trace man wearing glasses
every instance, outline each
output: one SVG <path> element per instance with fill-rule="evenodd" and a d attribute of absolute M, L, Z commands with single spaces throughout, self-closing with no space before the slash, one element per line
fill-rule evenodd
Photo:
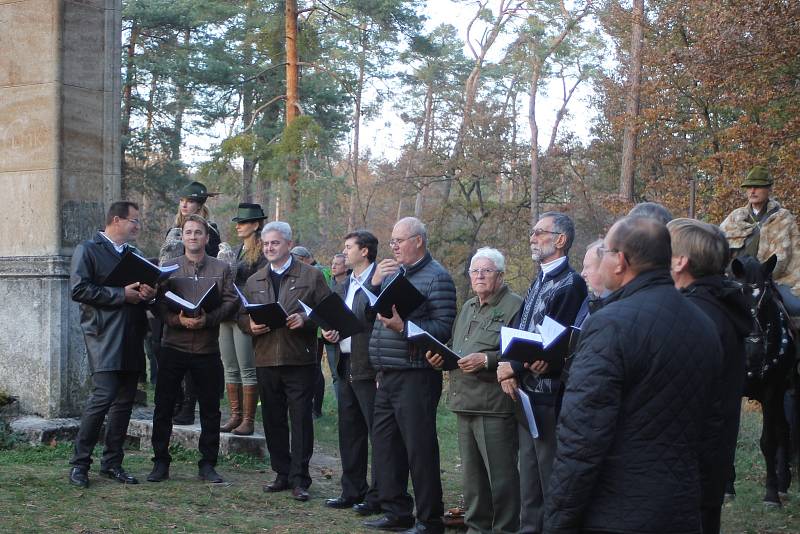
<path fill-rule="evenodd" d="M 155 288 L 137 283 L 122 287 L 104 286 L 104 281 L 119 262 L 130 241 L 135 240 L 140 228 L 138 204 L 120 200 L 111 205 L 106 216 L 105 229 L 96 233 L 93 239 L 85 241 L 77 246 L 72 257 L 70 283 L 72 300 L 80 303 L 81 321 L 91 373 L 92 393 L 83 412 L 78 433 L 75 440 L 69 482 L 73 485 L 86 488 L 89 484 L 88 473 L 92 460 L 91 456 L 107 413 L 108 420 L 100 473 L 120 483 L 137 484 L 138 480 L 122 468 L 124 442 L 135 396 L 138 377 L 144 366 L 143 340 L 147 326 L 145 306 L 156 294 Z"/>
<path fill-rule="evenodd" d="M 458 368 L 449 372 L 450 384 L 448 394 L 448 407 L 457 414 L 459 450 L 463 466 L 463 490 L 466 527 L 471 532 L 516 533 L 519 528 L 519 508 L 518 437 L 514 402 L 504 394 L 495 377 L 498 362 L 501 328 L 511 324 L 523 300 L 504 283 L 505 258 L 497 249 L 485 247 L 477 250 L 470 263 L 469 274 L 472 289 L 476 296 L 468 300 L 461 309 L 454 325 L 452 347 L 459 356 Z M 442 355 L 428 353 L 428 360 L 436 369 L 443 366 Z"/>
<path fill-rule="evenodd" d="M 406 532 L 443 533 L 443 509 L 439 454 L 436 426 L 436 412 L 442 388 L 442 374 L 431 367 L 424 355 L 409 344 L 406 337 L 408 320 L 413 322 L 443 343 L 449 340 L 456 313 L 456 291 L 451 275 L 427 252 L 427 234 L 423 222 L 409 216 L 397 222 L 392 231 L 390 245 L 394 258 L 381 260 L 376 267 L 371 281 L 373 293 L 388 284 L 396 273 L 402 269 L 406 278 L 426 297 L 425 301 L 407 317 L 401 318 L 395 309 L 391 317 L 377 315 L 369 345 L 370 363 L 377 372 L 373 424 L 373 452 L 380 503 L 385 516 L 363 524 L 368 527 L 383 530 L 410 529 Z M 410 471 L 416 500 L 416 526 L 413 517 L 414 501 L 408 493 L 408 477 Z"/>
<path fill-rule="evenodd" d="M 599 269 L 604 287 L 612 291 L 584 324 L 563 399 L 557 434 L 557 452 L 549 481 L 545 517 L 548 532 L 701 532 L 701 500 L 700 455 L 716 428 L 713 422 L 717 408 L 713 401 L 722 360 L 722 349 L 714 323 L 695 305 L 677 291 L 669 274 L 672 256 L 669 230 L 659 221 L 642 217 L 625 217 L 612 226 L 599 249 L 602 257 Z"/>
<path fill-rule="evenodd" d="M 503 361 L 498 365 L 497 378 L 506 394 L 516 399 L 516 389 L 518 385 L 531 399 L 539 435 L 537 439 L 533 438 L 523 416 L 518 424 L 521 510 L 520 517 L 520 533 L 541 533 L 543 529 L 544 500 L 555 452 L 555 432 L 560 386 L 560 369 L 552 369 L 543 361 L 538 361 L 529 366 L 513 361 Z M 572 325 L 587 294 L 586 283 L 569 264 L 567 256 L 575 235 L 574 224 L 567 215 L 557 212 L 545 212 L 530 233 L 531 257 L 540 267 L 538 275 L 531 284 L 515 325 L 520 330 L 533 331 L 546 315 L 563 325 Z M 557 355 L 563 361 L 567 352 Z"/>

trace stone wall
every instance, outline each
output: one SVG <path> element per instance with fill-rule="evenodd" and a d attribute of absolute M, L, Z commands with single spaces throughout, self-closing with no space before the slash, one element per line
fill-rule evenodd
<path fill-rule="evenodd" d="M 5 202 L 0 214 L 0 369 L 0 388 L 20 398 L 21 410 L 50 417 L 70 415 L 79 412 L 88 377 L 85 350 L 79 327 L 77 306 L 69 297 L 69 260 L 74 246 L 102 226 L 106 206 L 120 195 L 119 105 L 120 83 L 121 0 L 0 0 L 0 195 Z"/>

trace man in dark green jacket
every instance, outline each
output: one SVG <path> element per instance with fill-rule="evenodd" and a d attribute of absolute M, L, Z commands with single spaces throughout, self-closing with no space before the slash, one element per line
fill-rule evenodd
<path fill-rule="evenodd" d="M 501 328 L 510 324 L 521 306 L 522 298 L 511 291 L 504 282 L 505 258 L 497 249 L 481 248 L 473 255 L 469 271 L 471 286 L 476 295 L 464 304 L 454 324 L 452 342 L 453 351 L 460 356 L 459 369 L 451 371 L 447 406 L 457 414 L 460 455 L 463 463 L 463 492 L 466 511 L 465 522 L 470 532 L 516 533 L 519 528 L 520 487 L 517 463 L 518 440 L 514 401 L 503 392 L 496 379 Z M 435 368 L 441 368 L 443 362 L 440 355 L 427 353 L 428 360 Z"/>

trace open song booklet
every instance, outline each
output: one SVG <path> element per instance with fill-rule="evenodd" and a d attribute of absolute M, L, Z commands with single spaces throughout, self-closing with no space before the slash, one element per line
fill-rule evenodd
<path fill-rule="evenodd" d="M 429 333 L 411 321 L 407 322 L 407 338 L 412 343 L 420 350 L 423 355 L 428 351 L 438 354 L 444 358 L 443 370 L 453 370 L 458 368 L 458 361 L 461 357 L 435 338 Z"/>
<path fill-rule="evenodd" d="M 541 324 L 536 325 L 536 331 L 532 332 L 506 327 L 501 327 L 501 351 L 504 358 L 525 363 L 532 363 L 539 360 L 547 362 L 553 369 L 561 367 L 561 361 L 564 355 L 562 350 L 549 350 L 553 349 L 560 349 L 563 342 L 568 341 L 569 337 L 564 335 L 569 329 L 546 315 Z"/>
<path fill-rule="evenodd" d="M 272 330 L 285 327 L 288 314 L 281 304 L 278 302 L 262 304 L 253 304 L 249 303 L 238 287 L 234 285 L 236 291 L 244 306 L 245 310 L 250 316 L 253 322 L 258 325 L 264 325 L 268 327 Z"/>
<path fill-rule="evenodd" d="M 209 312 L 220 306 L 221 302 L 221 297 L 216 283 L 213 283 L 205 293 L 200 298 L 197 303 L 193 303 L 185 299 L 172 291 L 168 291 L 164 294 L 164 298 L 168 300 L 169 307 L 178 312 L 183 311 L 186 316 L 193 317 L 200 315 L 201 311 Z"/>
<path fill-rule="evenodd" d="M 137 282 L 145 284 L 154 287 L 159 283 L 165 280 L 175 271 L 179 268 L 179 264 L 175 264 L 164 267 L 160 267 L 154 264 L 135 252 L 130 248 L 128 248 L 112 271 L 102 283 L 106 286 L 124 287 Z"/>
<path fill-rule="evenodd" d="M 363 331 L 363 325 L 348 307 L 339 295 L 335 293 L 329 293 L 313 310 L 298 298 L 299 303 L 308 317 L 324 330 L 337 330 L 341 339 L 345 339 L 355 334 Z"/>

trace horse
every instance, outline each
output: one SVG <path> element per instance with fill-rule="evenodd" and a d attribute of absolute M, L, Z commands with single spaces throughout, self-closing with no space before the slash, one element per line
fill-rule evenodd
<path fill-rule="evenodd" d="M 773 255 L 762 264 L 751 256 L 738 257 L 731 262 L 731 270 L 736 280 L 743 285 L 752 298 L 751 305 L 752 329 L 745 341 L 746 371 L 744 396 L 759 402 L 762 407 L 762 427 L 760 446 L 766 465 L 766 489 L 763 503 L 769 506 L 781 506 L 781 495 L 785 496 L 791 482 L 790 458 L 791 453 L 790 427 L 785 415 L 784 404 L 785 393 L 793 384 L 797 384 L 795 367 L 794 342 L 790 319 L 783 305 L 780 294 L 772 279 L 772 273 L 778 259 Z"/>

